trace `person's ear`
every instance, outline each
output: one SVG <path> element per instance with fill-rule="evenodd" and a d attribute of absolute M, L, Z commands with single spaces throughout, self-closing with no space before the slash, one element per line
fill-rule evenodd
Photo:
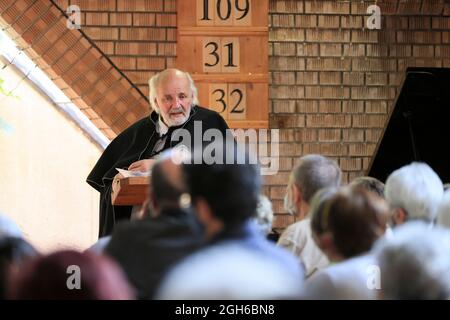
<path fill-rule="evenodd" d="M 407 212 L 402 208 L 396 208 L 393 215 L 393 220 L 395 225 L 400 225 L 406 222 L 407 220 Z"/>
<path fill-rule="evenodd" d="M 297 208 L 300 204 L 303 200 L 303 198 L 301 190 L 299 186 L 295 183 L 293 183 L 292 188 L 293 196 L 293 200 Z"/>

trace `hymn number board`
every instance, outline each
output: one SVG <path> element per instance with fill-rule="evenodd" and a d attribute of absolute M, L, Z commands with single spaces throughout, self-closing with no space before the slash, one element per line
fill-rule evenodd
<path fill-rule="evenodd" d="M 200 104 L 218 112 L 226 119 L 231 128 L 268 128 L 268 0 L 177 0 L 177 21 L 178 26 L 177 41 L 177 55 L 176 66 L 191 73 L 198 87 Z"/>

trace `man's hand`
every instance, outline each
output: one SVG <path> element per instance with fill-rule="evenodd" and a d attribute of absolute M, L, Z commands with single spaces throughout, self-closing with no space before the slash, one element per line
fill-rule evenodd
<path fill-rule="evenodd" d="M 151 169 L 154 164 L 156 160 L 150 159 L 146 159 L 144 160 L 140 160 L 135 162 L 131 164 L 128 168 L 129 171 L 134 171 L 147 172 Z"/>

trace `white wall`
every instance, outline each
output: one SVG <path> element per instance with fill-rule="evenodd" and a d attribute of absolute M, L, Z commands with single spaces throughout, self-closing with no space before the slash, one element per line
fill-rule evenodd
<path fill-rule="evenodd" d="M 20 83 L 14 94 L 19 96 L 20 100 L 0 95 L 0 118 L 10 124 L 14 129 L 10 133 L 0 128 L 0 211 L 17 222 L 22 229 L 27 239 L 44 252 L 65 247 L 84 249 L 96 241 L 98 229 L 98 208 L 99 194 L 84 181 L 101 154 L 101 149 L 95 144 L 68 118 L 59 110 L 27 80 L 21 80 L 23 76 L 12 65 L 0 72 L 0 78 L 4 79 L 7 87 L 11 88 Z"/>

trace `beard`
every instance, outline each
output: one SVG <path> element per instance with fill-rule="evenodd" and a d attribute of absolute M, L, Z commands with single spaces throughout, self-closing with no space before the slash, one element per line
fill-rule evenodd
<path fill-rule="evenodd" d="M 166 124 L 170 127 L 175 126 L 179 126 L 183 124 L 187 121 L 189 117 L 190 109 L 185 111 L 183 108 L 177 108 L 169 111 L 167 115 L 163 115 L 163 119 Z"/>

